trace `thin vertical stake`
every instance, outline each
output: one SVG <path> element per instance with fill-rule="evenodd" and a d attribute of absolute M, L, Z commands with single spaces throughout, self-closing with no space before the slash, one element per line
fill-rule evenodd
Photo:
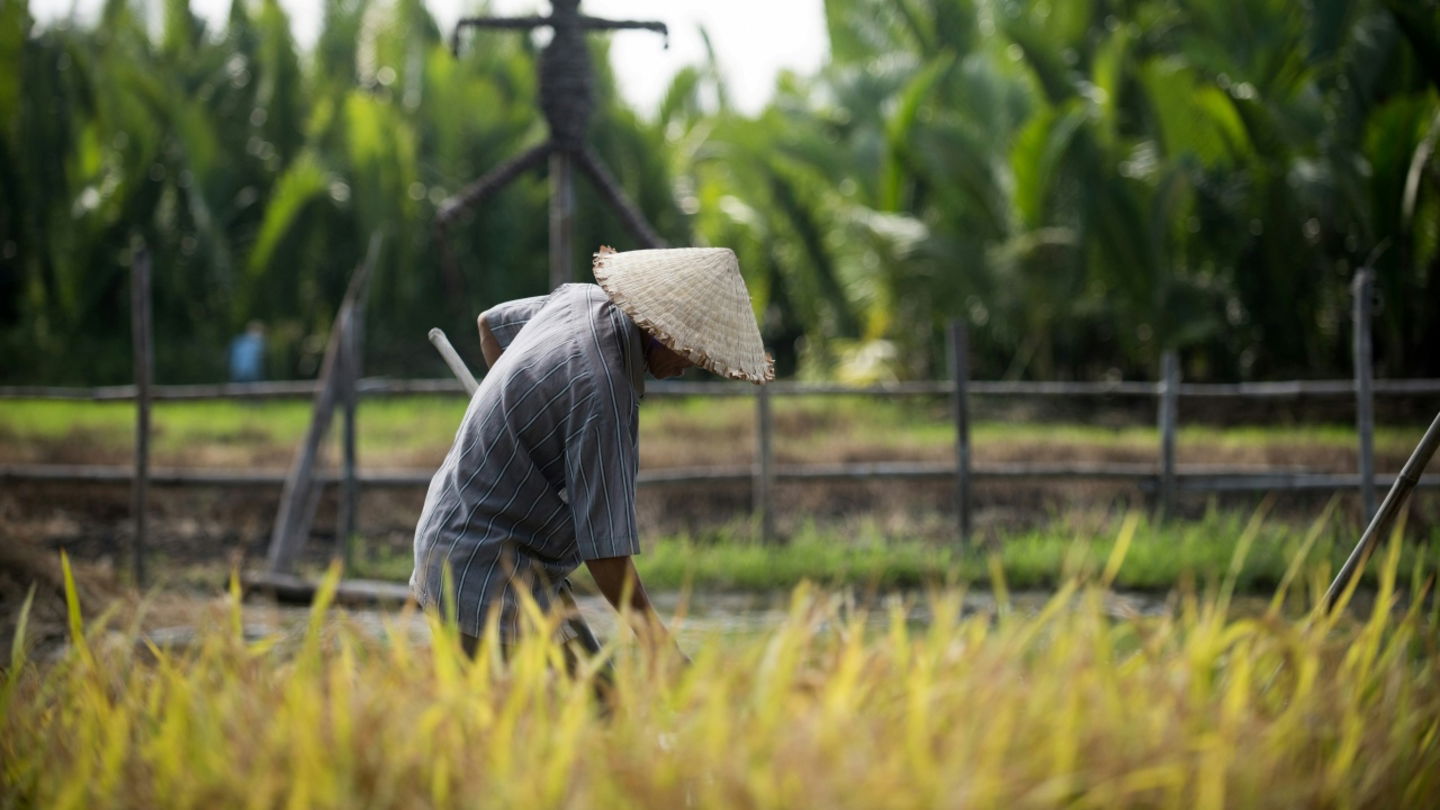
<path fill-rule="evenodd" d="M 761 384 L 756 392 L 757 462 L 753 485 L 753 504 L 760 517 L 760 538 L 762 543 L 771 543 L 776 539 L 772 498 L 774 467 L 772 436 L 772 420 L 769 387 Z"/>
<path fill-rule="evenodd" d="M 1159 491 L 1161 516 L 1166 519 L 1174 514 L 1176 494 L 1176 473 L 1175 452 L 1178 415 L 1178 393 L 1180 378 L 1177 352 L 1170 348 L 1162 354 L 1161 379 L 1159 390 L 1158 425 L 1160 436 L 1160 468 Z"/>
<path fill-rule="evenodd" d="M 346 330 L 357 306 L 364 301 L 369 276 L 378 259 L 384 232 L 377 232 L 372 236 L 366 258 L 352 276 L 329 336 L 318 376 L 309 427 L 286 476 L 267 555 L 267 570 L 272 573 L 288 572 L 308 536 L 321 490 L 314 479 L 314 469 L 320 445 L 331 423 L 341 393 L 343 372 L 339 367 Z"/>
<path fill-rule="evenodd" d="M 337 551 L 347 571 L 353 564 L 353 538 L 355 533 L 358 498 L 356 437 L 357 391 L 361 368 L 360 348 L 363 319 L 361 305 L 358 301 L 346 326 L 346 333 L 342 338 L 342 383 L 343 419 L 342 423 L 343 461 L 343 479 Z"/>
<path fill-rule="evenodd" d="M 1361 482 L 1361 493 L 1365 521 L 1374 518 L 1376 507 L 1375 475 L 1373 444 L 1374 418 L 1373 401 L 1372 294 L 1374 275 L 1370 268 L 1361 268 L 1356 274 L 1353 284 L 1353 345 L 1356 394 L 1356 420 L 1359 445 L 1358 463 Z"/>
<path fill-rule="evenodd" d="M 571 155 L 562 149 L 557 149 L 550 154 L 549 161 L 550 204 L 549 217 L 550 290 L 572 280 L 571 262 L 573 245 L 574 205 L 573 163 Z"/>
<path fill-rule="evenodd" d="M 146 586 L 145 557 L 147 534 L 149 447 L 151 416 L 151 387 L 154 361 L 150 305 L 150 289 L 151 261 L 147 248 L 141 243 L 132 260 L 131 310 L 132 322 L 132 338 L 137 401 L 135 473 L 132 489 L 132 511 L 134 519 L 134 532 L 131 546 L 132 568 L 137 588 Z"/>
<path fill-rule="evenodd" d="M 965 323 L 959 320 L 951 320 L 948 329 L 950 349 L 950 372 L 955 387 L 953 401 L 954 418 L 956 430 L 956 505 L 959 536 L 962 546 L 970 545 L 971 525 L 971 498 L 970 494 L 971 460 L 968 405 L 968 333 Z"/>

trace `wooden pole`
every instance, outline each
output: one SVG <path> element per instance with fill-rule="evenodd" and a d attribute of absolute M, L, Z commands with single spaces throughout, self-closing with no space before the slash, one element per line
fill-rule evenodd
<path fill-rule="evenodd" d="M 428 338 L 440 354 L 445 362 L 462 386 L 467 397 L 471 397 L 478 388 L 478 383 L 469 370 L 442 330 L 437 327 L 432 327 L 428 333 Z"/>
<path fill-rule="evenodd" d="M 550 286 L 553 289 L 572 280 L 573 276 L 571 265 L 573 244 L 574 205 L 573 164 L 571 155 L 561 149 L 557 149 L 549 155 L 549 173 L 550 195 L 549 220 Z"/>
<path fill-rule="evenodd" d="M 773 425 L 771 406 L 771 393 L 767 385 L 760 385 L 756 393 L 756 422 L 757 438 L 756 455 L 757 461 L 753 478 L 753 502 L 760 519 L 760 538 L 762 543 L 773 543 L 776 538 L 772 496 L 775 473 L 772 433 Z"/>
<path fill-rule="evenodd" d="M 145 555 L 148 527 L 149 443 L 151 419 L 151 404 L 150 391 L 153 375 L 154 359 L 151 316 L 151 259 L 147 248 L 142 244 L 133 255 L 131 293 L 132 338 L 136 387 L 136 429 L 135 474 L 132 485 L 132 512 L 134 520 L 134 532 L 131 545 L 132 569 L 136 585 L 141 588 L 146 586 Z"/>
<path fill-rule="evenodd" d="M 1161 517 L 1167 518 L 1173 515 L 1175 506 L 1176 478 L 1175 450 L 1178 415 L 1178 395 L 1180 379 L 1177 353 L 1172 348 L 1162 353 L 1161 380 L 1159 387 L 1158 426 L 1160 437 L 1160 467 L 1159 494 Z"/>
<path fill-rule="evenodd" d="M 1374 273 L 1368 268 L 1361 268 L 1356 274 L 1352 288 L 1354 297 L 1353 340 L 1357 432 L 1359 443 L 1358 465 L 1361 481 L 1361 494 L 1365 520 L 1370 521 L 1376 514 L 1376 496 L 1374 478 L 1374 455 L 1373 446 L 1374 416 L 1373 403 L 1372 294 Z"/>
<path fill-rule="evenodd" d="M 313 402 L 309 427 L 300 449 L 287 475 L 267 557 L 268 570 L 272 573 L 288 572 L 308 535 L 315 505 L 314 468 L 321 441 L 329 427 L 338 395 L 339 336 L 349 319 L 350 308 L 348 300 L 341 309 L 319 373 L 320 387 Z"/>
<path fill-rule="evenodd" d="M 970 545 L 971 523 L 971 498 L 970 494 L 971 466 L 968 403 L 968 333 L 965 323 L 959 320 L 951 320 L 948 326 L 950 375 L 954 384 L 953 408 L 956 431 L 956 458 L 955 497 L 959 537 L 962 546 Z"/>
<path fill-rule="evenodd" d="M 573 155 L 584 173 L 588 175 L 595 189 L 620 218 L 623 225 L 644 248 L 652 249 L 668 247 L 667 242 L 659 236 L 646 220 L 644 215 L 626 196 L 620 185 L 591 148 L 585 147 Z"/>
<path fill-rule="evenodd" d="M 1376 545 L 1385 538 L 1406 502 L 1410 493 L 1418 483 L 1424 469 L 1440 446 L 1440 413 L 1429 427 L 1392 486 L 1382 504 L 1325 595 L 1326 610 L 1333 608 Z"/>
<path fill-rule="evenodd" d="M 343 385 L 342 395 L 343 409 L 342 433 L 343 481 L 337 538 L 337 553 L 347 570 L 353 565 L 353 540 L 356 529 L 359 492 L 357 476 L 356 427 L 358 381 L 361 373 L 361 351 L 363 328 L 363 313 L 358 305 L 352 312 L 343 341 L 342 351 Z"/>
<path fill-rule="evenodd" d="M 287 572 L 307 539 L 320 493 L 315 481 L 314 468 L 320 445 L 328 429 L 344 387 L 342 361 L 346 339 L 353 317 L 365 299 L 369 276 L 378 260 L 383 236 L 378 232 L 372 236 L 365 259 L 353 274 L 331 330 L 318 378 L 309 428 L 286 477 L 267 555 L 267 570 L 272 573 Z"/>

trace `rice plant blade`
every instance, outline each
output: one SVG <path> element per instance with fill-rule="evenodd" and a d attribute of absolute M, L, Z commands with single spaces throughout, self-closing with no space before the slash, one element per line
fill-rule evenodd
<path fill-rule="evenodd" d="M 12 671 L 17 670 L 23 666 L 26 656 L 25 641 L 28 630 L 28 623 L 37 587 L 37 583 L 32 582 L 28 590 L 17 617 L 15 632 L 12 642 L 10 656 L 10 666 Z"/>

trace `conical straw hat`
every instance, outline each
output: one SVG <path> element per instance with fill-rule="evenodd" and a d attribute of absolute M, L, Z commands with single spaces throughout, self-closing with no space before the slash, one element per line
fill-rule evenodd
<path fill-rule="evenodd" d="M 774 379 L 773 363 L 765 353 L 749 296 L 734 253 L 726 248 L 678 248 L 616 252 L 604 246 L 594 256 L 593 272 L 598 283 L 621 310 L 664 345 L 717 375 L 761 384 Z"/>

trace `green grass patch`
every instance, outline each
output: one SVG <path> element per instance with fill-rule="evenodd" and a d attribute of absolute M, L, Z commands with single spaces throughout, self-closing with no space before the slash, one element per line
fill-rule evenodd
<path fill-rule="evenodd" d="M 799 397 L 778 399 L 775 409 L 777 423 L 786 428 L 781 439 L 785 446 L 802 452 L 808 447 L 821 448 L 851 435 L 871 444 L 929 448 L 949 446 L 954 437 L 946 408 L 931 403 L 869 397 Z M 292 448 L 302 439 L 310 420 L 311 404 L 305 400 L 158 402 L 152 412 L 156 452 L 180 452 L 201 445 Z M 104 450 L 124 450 L 133 445 L 134 407 L 132 403 L 0 399 L 0 441 L 14 446 L 79 441 Z M 465 410 L 465 401 L 456 397 L 414 396 L 362 400 L 358 414 L 360 452 L 367 458 L 449 446 Z M 753 410 L 748 399 L 696 398 L 653 400 L 642 405 L 642 444 L 713 434 L 733 441 L 734 433 L 753 430 Z M 1178 438 L 1181 449 L 1319 447 L 1350 449 L 1355 443 L 1352 425 L 1335 424 L 1298 426 L 1181 427 Z M 1103 448 L 1152 449 L 1158 440 L 1153 426 L 1110 428 L 1084 424 L 983 421 L 974 424 L 972 439 L 978 445 L 1025 442 L 1086 444 Z M 1403 454 L 1411 448 L 1421 429 L 1413 426 L 1381 426 L 1376 433 L 1377 452 Z"/>
<path fill-rule="evenodd" d="M 996 560 L 1009 588 L 1052 589 L 1069 578 L 1097 575 L 1110 557 L 1122 528 L 1118 522 L 1100 531 L 1081 532 L 1061 521 L 1043 528 L 1006 535 L 977 551 L 901 538 L 886 539 L 876 531 L 843 532 L 833 529 L 807 528 L 784 544 L 764 545 L 742 539 L 744 531 L 713 533 L 704 537 L 667 537 L 648 543 L 635 562 L 647 587 L 657 590 L 695 590 L 784 591 L 806 581 L 829 587 L 905 589 L 944 585 L 992 585 L 991 559 Z M 1194 523 L 1140 521 L 1113 583 L 1120 589 L 1166 590 L 1188 581 L 1202 588 L 1222 581 L 1236 556 L 1251 517 L 1240 513 L 1215 512 Z M 1333 577 L 1358 538 L 1351 527 L 1330 519 L 1308 527 L 1276 521 L 1259 523 L 1233 580 L 1237 592 L 1264 593 L 1272 590 L 1299 556 L 1301 582 Z M 1409 543 L 1402 549 L 1401 570 L 1426 574 L 1440 570 L 1440 529 L 1435 529 L 1424 543 Z M 357 567 L 355 576 L 403 581 L 410 576 L 412 560 L 407 551 L 373 558 Z M 1375 571 L 1367 569 L 1364 582 L 1374 584 Z M 586 587 L 589 577 L 579 576 L 577 584 Z M 1309 534 L 1317 535 L 1305 550 Z"/>
<path fill-rule="evenodd" d="M 157 402 L 151 410 L 155 451 L 178 452 L 201 445 L 293 448 L 304 438 L 313 412 L 308 400 L 256 400 L 247 402 L 229 401 Z M 123 450 L 133 446 L 135 414 L 133 403 L 14 400 L 0 400 L 0 440 L 19 444 L 84 440 L 100 449 Z M 363 400 L 357 412 L 359 452 L 379 455 L 415 447 L 448 446 L 466 409 L 464 399 L 420 396 Z"/>

